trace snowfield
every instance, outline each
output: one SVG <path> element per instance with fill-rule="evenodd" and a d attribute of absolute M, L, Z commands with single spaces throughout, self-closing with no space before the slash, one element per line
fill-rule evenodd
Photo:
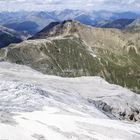
<path fill-rule="evenodd" d="M 0 140 L 140 140 L 140 96 L 126 89 L 116 85 L 112 85 L 108 83 L 100 77 L 90 77 L 68 78 L 64 78 L 53 76 L 44 75 L 28 67 L 20 65 L 13 64 L 2 62 L 0 62 Z"/>

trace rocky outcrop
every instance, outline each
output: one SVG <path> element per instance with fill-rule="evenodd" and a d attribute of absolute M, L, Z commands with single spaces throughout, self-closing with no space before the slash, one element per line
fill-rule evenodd
<path fill-rule="evenodd" d="M 122 120 L 132 121 L 137 122 L 135 121 L 140 121 L 140 111 L 135 105 L 131 103 L 125 102 L 124 99 L 120 99 L 120 97 L 113 97 L 111 100 L 111 96 L 110 99 L 107 99 L 107 97 L 105 102 L 104 100 L 106 99 L 102 98 L 94 100 L 88 99 L 90 104 L 91 103 L 95 105 L 95 106 L 109 117 L 112 118 L 116 118 Z M 118 107 L 118 103 L 112 103 L 112 100 L 116 99 L 117 102 L 118 100 L 120 105 Z M 138 101 L 137 97 L 136 96 L 136 101 Z"/>

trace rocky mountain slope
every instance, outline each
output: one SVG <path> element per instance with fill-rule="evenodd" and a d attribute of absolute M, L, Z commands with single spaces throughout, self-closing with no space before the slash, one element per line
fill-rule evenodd
<path fill-rule="evenodd" d="M 44 73 L 62 76 L 66 76 L 70 77 L 74 76 L 100 76 L 106 79 L 108 82 L 117 84 L 128 88 L 139 93 L 140 85 L 140 78 L 139 80 L 140 72 L 139 70 L 140 66 L 140 56 L 139 51 L 140 49 L 139 32 L 132 34 L 127 30 L 122 31 L 117 29 L 107 29 L 95 28 L 90 26 L 86 26 L 77 22 L 69 20 L 61 23 L 52 23 L 34 36 L 31 40 L 25 41 L 19 44 L 15 45 L 13 44 L 6 48 L 0 50 L 0 56 L 1 60 L 9 61 L 20 64 L 24 64 L 30 66 L 35 69 Z"/>
<path fill-rule="evenodd" d="M 11 29 L 1 26 L 0 27 L 0 48 L 7 46 L 12 43 L 18 43 L 26 39 L 27 39 L 28 35 L 29 34 L 24 33 L 26 34 L 22 33 L 19 33 Z"/>
<path fill-rule="evenodd" d="M 38 72 L 30 68 L 25 66 L 7 63 L 0 62 L 0 139 L 25 140 L 56 140 L 56 138 L 59 140 L 75 140 L 73 139 L 82 140 L 140 140 L 140 123 L 139 125 L 140 117 L 140 96 L 126 89 L 116 85 L 112 85 L 108 83 L 100 77 L 91 77 L 69 78 L 65 78 L 45 75 Z"/>

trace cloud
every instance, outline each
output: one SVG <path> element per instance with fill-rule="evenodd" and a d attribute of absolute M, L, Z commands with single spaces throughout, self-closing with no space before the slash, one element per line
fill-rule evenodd
<path fill-rule="evenodd" d="M 109 10 L 107 9 L 114 10 L 139 10 L 140 6 L 140 0 L 0 0 L 0 9 L 4 11 L 10 10 L 8 11 L 26 10 L 30 10 L 28 11 L 35 10 L 54 10 L 71 9 L 76 9 L 93 10 L 100 9 L 105 10 Z"/>

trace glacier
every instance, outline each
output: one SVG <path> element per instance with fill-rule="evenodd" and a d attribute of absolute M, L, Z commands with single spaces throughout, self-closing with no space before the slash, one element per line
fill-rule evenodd
<path fill-rule="evenodd" d="M 26 66 L 8 63 L 9 62 L 0 62 L 0 140 L 62 140 L 140 140 L 140 96 L 134 93 L 127 89 L 117 85 L 110 84 L 103 79 L 99 77 L 87 77 L 69 78 L 65 78 L 54 76 L 45 75 L 30 68 Z"/>

